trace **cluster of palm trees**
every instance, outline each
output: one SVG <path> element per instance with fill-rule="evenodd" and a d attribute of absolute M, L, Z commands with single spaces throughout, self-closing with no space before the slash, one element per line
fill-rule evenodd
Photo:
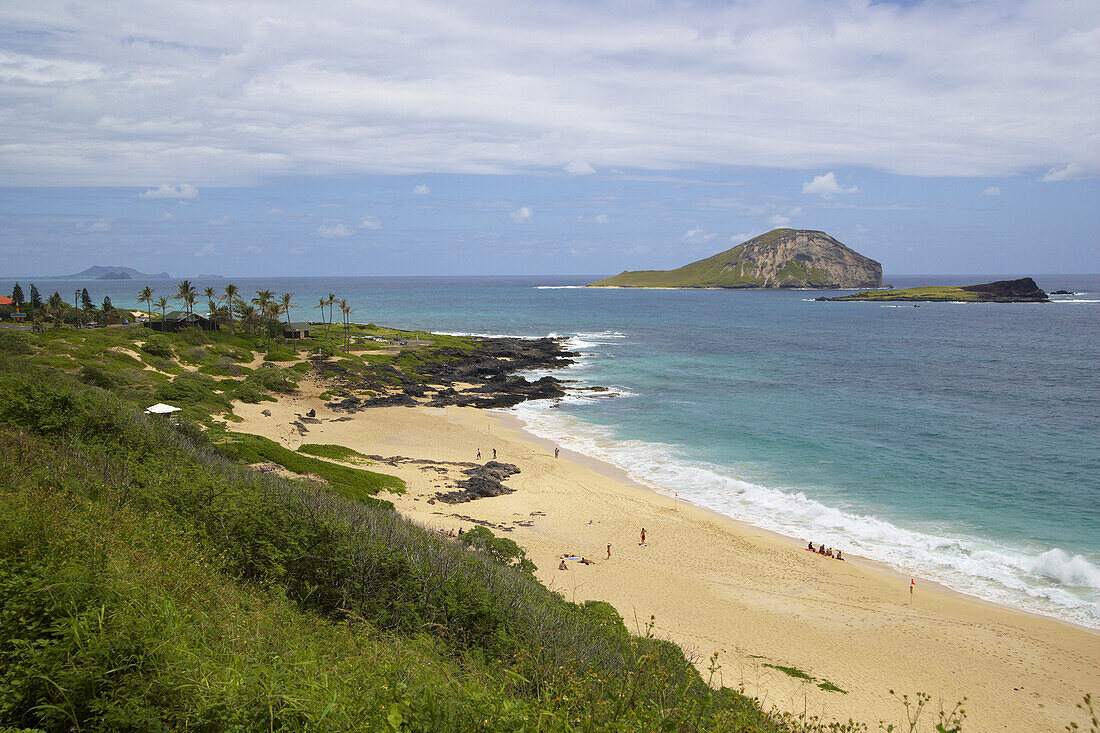
<path fill-rule="evenodd" d="M 320 298 L 314 309 L 320 311 L 322 322 L 325 328 L 325 335 L 328 335 L 330 325 L 334 324 L 333 313 L 333 306 L 338 305 L 342 315 L 343 335 L 343 347 L 345 351 L 350 350 L 350 316 L 352 309 L 348 304 L 346 299 L 336 300 L 336 295 L 330 292 L 326 298 Z M 325 310 L 326 306 L 329 310 L 328 319 L 325 318 Z"/>
<path fill-rule="evenodd" d="M 236 323 L 240 323 L 249 335 L 266 332 L 270 340 L 270 331 L 280 325 L 280 316 L 286 315 L 286 325 L 290 325 L 290 313 L 298 305 L 293 302 L 294 293 L 284 293 L 278 297 L 270 290 L 259 290 L 249 302 L 240 297 L 237 286 L 231 283 L 226 285 L 222 293 L 218 294 L 213 287 L 206 287 L 201 294 L 207 300 L 208 317 L 216 323 L 227 323 L 231 334 Z M 175 295 L 154 299 L 155 290 L 147 286 L 138 294 L 138 300 L 147 304 L 148 315 L 151 319 L 153 306 L 160 310 L 162 319 L 166 314 L 169 298 L 182 301 L 188 314 L 193 314 L 198 294 L 193 284 L 188 279 L 177 284 Z"/>

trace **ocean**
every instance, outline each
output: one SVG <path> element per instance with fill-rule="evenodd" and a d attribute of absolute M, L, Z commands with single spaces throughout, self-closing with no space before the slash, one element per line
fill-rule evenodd
<path fill-rule="evenodd" d="M 350 301 L 354 321 L 466 334 L 563 337 L 581 355 L 576 365 L 554 374 L 576 386 L 607 385 L 609 392 L 577 391 L 556 406 L 541 401 L 512 408 L 532 432 L 626 470 L 637 481 L 754 525 L 807 541 L 821 542 L 991 601 L 1100 629 L 1100 276 L 1036 276 L 1039 287 L 1075 291 L 1051 304 L 939 304 L 819 303 L 817 291 L 595 290 L 578 287 L 592 277 L 194 279 L 198 288 L 236 283 L 244 295 L 262 288 L 295 293 L 294 320 L 318 320 L 317 299 L 331 292 Z M 85 286 L 98 304 L 108 294 L 116 305 L 135 307 L 143 281 L 37 281 L 44 298 L 57 289 L 71 301 L 75 290 Z M 1005 275 L 885 276 L 895 286 L 986 282 Z M 175 281 L 150 281 L 158 295 L 171 295 Z M 0 292 L 9 295 L 13 282 L 4 279 Z"/>

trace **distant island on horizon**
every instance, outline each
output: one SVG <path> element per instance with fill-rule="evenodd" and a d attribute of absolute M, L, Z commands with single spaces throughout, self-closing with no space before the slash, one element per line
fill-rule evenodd
<path fill-rule="evenodd" d="M 591 283 L 587 287 L 655 288 L 718 288 L 741 289 L 757 288 L 808 289 L 849 289 L 882 287 L 882 264 L 856 252 L 822 231 L 780 228 L 755 237 L 728 250 L 673 270 L 625 271 L 613 277 Z"/>
<path fill-rule="evenodd" d="M 97 265 L 88 268 L 80 272 L 68 275 L 40 276 L 42 280 L 85 280 L 89 279 L 104 280 L 121 280 L 145 278 L 150 279 L 168 279 L 172 276 L 168 272 L 152 273 L 144 273 L 131 267 L 117 266 L 101 266 Z"/>

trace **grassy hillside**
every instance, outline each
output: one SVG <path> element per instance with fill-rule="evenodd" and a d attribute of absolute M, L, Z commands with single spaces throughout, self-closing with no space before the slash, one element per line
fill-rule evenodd
<path fill-rule="evenodd" d="M 76 366 L 50 368 L 50 361 L 87 341 L 4 334 L 0 353 L 0 725 L 45 730 L 688 730 L 817 731 L 816 725 L 764 713 L 756 702 L 727 689 L 711 689 L 677 646 L 642 633 L 633 637 L 612 606 L 594 601 L 576 606 L 538 584 L 515 543 L 483 533 L 465 546 L 419 528 L 381 504 L 367 504 L 339 483 L 364 480 L 354 474 L 329 479 L 332 488 L 259 474 L 232 460 L 316 461 L 306 471 L 356 470 L 288 451 L 276 455 L 264 441 L 246 436 L 231 445 L 216 445 L 198 423 L 185 420 L 178 429 L 144 415 L 127 396 L 175 382 L 152 378 L 153 385 L 132 382 L 133 363 L 111 372 L 110 389 L 87 384 Z"/>
<path fill-rule="evenodd" d="M 745 248 L 743 244 L 709 257 L 672 270 L 625 271 L 616 276 L 592 283 L 589 287 L 651 287 L 704 288 L 739 288 L 762 287 L 765 279 L 757 273 L 754 263 L 745 257 Z M 827 276 L 824 271 L 796 260 L 789 260 L 777 273 L 777 280 L 807 280 L 811 282 L 826 282 Z M 773 246 L 778 243 L 780 235 L 794 230 L 776 229 L 749 240 L 755 245 Z"/>

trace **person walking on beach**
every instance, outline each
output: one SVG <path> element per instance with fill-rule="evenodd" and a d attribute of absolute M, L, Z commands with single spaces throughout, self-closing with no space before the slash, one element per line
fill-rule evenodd
<path fill-rule="evenodd" d="M 481 450 L 482 449 L 478 448 L 477 451 L 476 459 L 479 460 L 481 459 Z"/>
<path fill-rule="evenodd" d="M 557 447 L 555 447 L 554 452 L 555 458 L 558 458 L 559 456 L 560 449 Z"/>
<path fill-rule="evenodd" d="M 645 547 L 646 537 L 646 532 L 645 527 L 641 528 L 641 540 L 640 544 Z"/>
<path fill-rule="evenodd" d="M 493 460 L 496 460 L 497 458 L 497 452 L 496 448 L 493 448 L 492 450 L 493 456 Z"/>
<path fill-rule="evenodd" d="M 607 545 L 607 559 L 610 559 L 611 555 L 611 545 L 609 542 Z"/>

